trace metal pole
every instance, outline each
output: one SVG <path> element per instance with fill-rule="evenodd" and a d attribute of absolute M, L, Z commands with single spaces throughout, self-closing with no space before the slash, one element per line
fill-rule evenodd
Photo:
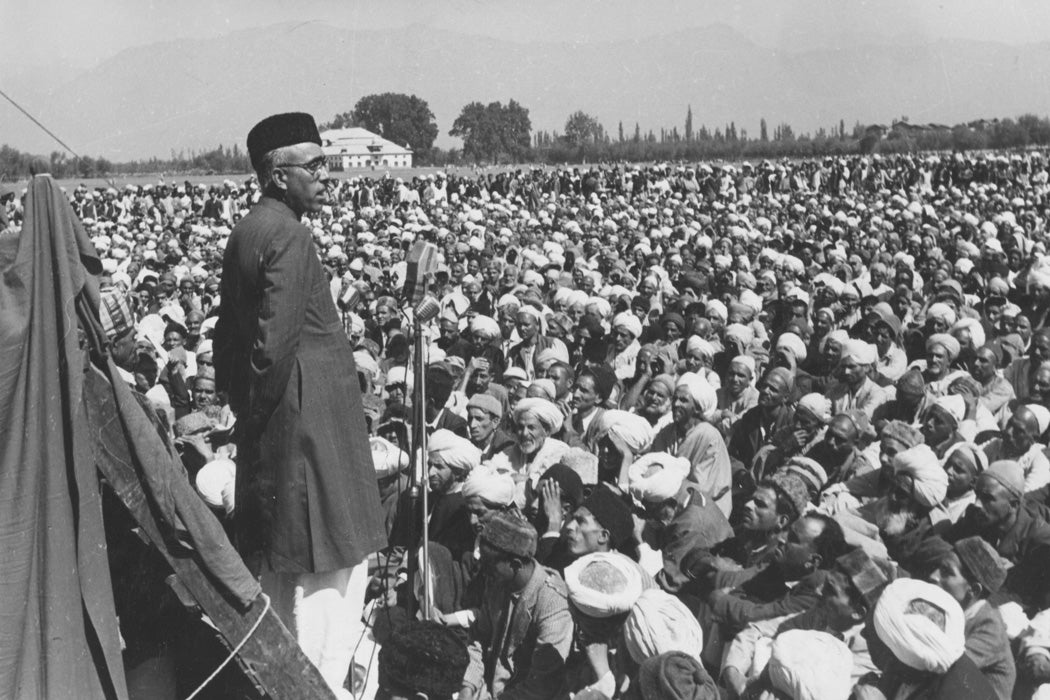
<path fill-rule="evenodd" d="M 427 363 L 425 344 L 423 340 L 422 325 L 417 319 L 415 324 L 417 351 L 420 367 L 416 382 L 420 389 L 420 435 L 418 459 L 419 467 L 417 474 L 420 484 L 422 503 L 422 565 L 423 601 L 422 610 L 424 619 L 429 621 L 431 617 L 432 594 L 430 584 L 429 529 L 429 514 L 428 473 L 426 415 L 426 386 L 425 375 Z"/>

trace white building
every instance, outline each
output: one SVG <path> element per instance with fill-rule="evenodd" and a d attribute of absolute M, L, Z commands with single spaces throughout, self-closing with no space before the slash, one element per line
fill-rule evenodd
<path fill-rule="evenodd" d="M 327 158 L 330 170 L 337 171 L 382 168 L 412 168 L 412 150 L 396 144 L 360 127 L 351 128 L 333 129 L 321 133 L 323 151 Z"/>

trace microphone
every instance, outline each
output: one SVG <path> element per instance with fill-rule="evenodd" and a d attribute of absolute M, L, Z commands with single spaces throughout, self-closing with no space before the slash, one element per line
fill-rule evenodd
<path fill-rule="evenodd" d="M 437 316 L 440 311 L 440 302 L 433 296 L 428 294 L 424 296 L 414 309 L 414 321 L 421 324 L 431 320 Z"/>
<path fill-rule="evenodd" d="M 403 292 L 403 298 L 406 305 L 418 306 L 423 300 L 429 278 L 437 271 L 438 263 L 438 250 L 436 245 L 420 240 L 414 244 L 407 257 L 407 272 Z"/>

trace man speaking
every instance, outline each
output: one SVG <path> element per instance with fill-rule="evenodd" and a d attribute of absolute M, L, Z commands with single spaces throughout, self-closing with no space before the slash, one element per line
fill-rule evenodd
<path fill-rule="evenodd" d="M 267 117 L 249 132 L 246 145 L 262 191 L 261 199 L 231 233 L 224 253 L 220 310 L 213 344 L 217 387 L 227 392 L 237 418 L 238 450 L 234 517 L 235 543 L 245 561 L 258 576 L 276 611 L 338 696 L 351 662 L 367 580 L 367 555 L 387 545 L 354 360 L 303 215 L 319 211 L 327 200 L 325 159 L 317 126 L 309 114 L 289 113 Z"/>

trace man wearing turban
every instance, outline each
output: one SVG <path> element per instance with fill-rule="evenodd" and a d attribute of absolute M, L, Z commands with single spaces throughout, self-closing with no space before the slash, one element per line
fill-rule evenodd
<path fill-rule="evenodd" d="M 688 479 L 691 469 L 688 460 L 660 452 L 652 452 L 635 461 L 629 469 L 629 493 L 644 506 L 663 557 L 663 567 L 656 577 L 657 583 L 666 590 L 676 593 L 687 580 L 680 567 L 685 555 L 698 549 L 706 551 L 732 535 L 727 517 L 707 495 Z"/>
<path fill-rule="evenodd" d="M 995 698 L 995 689 L 969 656 L 965 654 L 964 613 L 957 601 L 936 585 L 913 579 L 903 578 L 890 583 L 879 598 L 870 623 L 864 628 L 864 636 L 872 652 L 872 657 L 884 672 L 879 686 L 888 689 L 892 697 L 920 697 L 932 700 L 955 700 L 966 697 Z"/>
<path fill-rule="evenodd" d="M 1004 460 L 1014 460 L 1020 464 L 1025 476 L 1025 492 L 1035 491 L 1044 487 L 1050 482 L 1050 463 L 1044 451 L 1045 447 L 1041 437 L 1050 426 L 1050 411 L 1039 404 L 1018 405 L 1006 424 L 1001 437 L 995 438 L 984 444 L 984 451 L 989 462 Z"/>
<path fill-rule="evenodd" d="M 513 474 L 516 485 L 516 501 L 521 508 L 525 504 L 526 482 L 530 482 L 533 489 L 537 486 L 540 475 L 559 461 L 570 447 L 564 442 L 551 436 L 561 428 L 565 417 L 557 405 L 545 398 L 524 398 L 517 403 L 513 412 L 513 428 L 515 443 L 489 461 L 498 469 L 505 470 Z"/>
<path fill-rule="evenodd" d="M 771 443 L 773 436 L 791 428 L 794 416 L 794 410 L 789 402 L 794 388 L 794 377 L 787 369 L 779 367 L 771 370 L 761 379 L 758 385 L 759 394 L 758 405 L 744 413 L 733 427 L 728 444 L 729 454 L 750 469 L 760 448 Z"/>
<path fill-rule="evenodd" d="M 887 392 L 870 378 L 872 368 L 878 361 L 878 353 L 876 346 L 859 340 L 852 339 L 843 344 L 837 372 L 837 381 L 828 389 L 827 394 L 832 403 L 833 413 L 841 413 L 855 409 L 862 410 L 870 420 L 877 408 L 888 400 Z"/>
<path fill-rule="evenodd" d="M 717 406 L 717 392 L 704 378 L 694 373 L 685 373 L 678 380 L 672 402 L 673 421 L 660 430 L 653 441 L 653 450 L 659 452 L 669 452 L 688 460 L 691 466 L 689 479 L 698 485 L 699 490 L 713 500 L 727 517 L 732 507 L 731 480 L 732 476 L 730 460 L 725 441 L 718 429 L 707 420 Z"/>
<path fill-rule="evenodd" d="M 642 333 L 642 326 L 637 316 L 629 312 L 622 312 L 613 317 L 612 328 L 612 343 L 609 349 L 607 360 L 609 365 L 621 381 L 633 378 L 635 374 L 635 363 L 640 347 L 638 340 Z"/>
<path fill-rule="evenodd" d="M 464 484 L 470 474 L 480 466 L 481 451 L 469 441 L 446 429 L 439 429 L 428 438 L 428 513 L 429 539 L 446 547 L 457 561 L 474 547 L 474 533 L 463 493 Z M 416 500 L 417 511 L 413 522 L 409 522 L 413 500 L 407 489 L 400 498 L 397 523 L 391 537 L 391 545 L 413 549 L 419 545 L 418 539 L 421 533 L 422 499 Z"/>

